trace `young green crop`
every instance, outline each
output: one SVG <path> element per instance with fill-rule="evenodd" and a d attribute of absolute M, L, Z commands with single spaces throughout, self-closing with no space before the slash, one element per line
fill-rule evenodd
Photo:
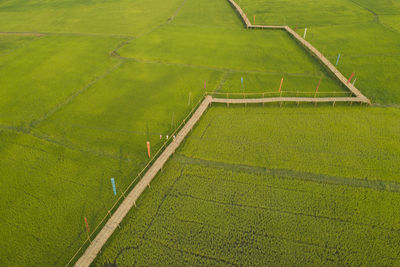
<path fill-rule="evenodd" d="M 288 25 L 302 35 L 307 27 L 306 39 L 310 42 L 335 65 L 339 52 L 341 56 L 337 67 L 346 77 L 350 77 L 351 73 L 355 71 L 357 79 L 355 86 L 374 102 L 389 104 L 400 104 L 400 92 L 397 88 L 400 81 L 399 75 L 400 37 L 400 6 L 397 1 L 348 0 L 327 0 L 311 2 L 303 0 L 298 1 L 286 0 L 273 2 L 262 0 L 238 0 L 237 2 L 248 15 L 251 20 L 256 16 L 256 24 L 269 25 Z"/>
<path fill-rule="evenodd" d="M 319 64 L 282 31 L 252 31 L 244 29 L 241 20 L 226 0 L 110 1 L 42 1 L 26 2 L 5 0 L 0 3 L 0 181 L 3 191 L 1 198 L 1 239 L 0 264 L 5 265 L 64 265 L 81 245 L 86 236 L 83 217 L 87 217 L 92 230 L 148 160 L 145 142 L 150 140 L 153 154 L 206 91 L 230 92 L 258 92 L 277 91 L 281 77 L 284 76 L 283 90 L 312 92 L 322 77 L 320 92 L 345 91 Z M 248 118 L 223 108 L 228 114 L 216 125 L 210 120 L 210 125 L 223 127 L 218 134 L 209 130 L 204 137 L 193 135 L 178 162 L 170 164 L 176 169 L 167 172 L 173 177 L 178 177 L 182 160 L 189 164 L 195 154 L 210 163 L 240 163 L 239 170 L 247 164 L 282 169 L 273 175 L 279 177 L 294 176 L 303 181 L 342 183 L 346 178 L 353 185 L 374 188 L 398 188 L 390 181 L 397 176 L 398 148 L 396 138 L 398 113 L 394 110 L 375 109 L 363 115 L 365 109 L 353 109 L 347 113 L 314 109 L 323 115 L 309 114 L 301 118 L 298 110 L 292 110 L 286 117 L 279 114 L 283 110 L 267 109 L 255 113 L 273 110 L 272 116 Z M 128 230 L 136 233 L 135 240 L 143 241 L 143 247 L 159 249 L 156 256 L 147 259 L 146 264 L 195 262 L 212 265 L 224 257 L 209 258 L 165 241 L 164 231 L 156 243 L 141 238 L 154 213 L 173 180 L 168 180 L 160 194 L 145 196 L 138 203 L 143 209 L 142 217 L 134 219 L 137 227 Z M 353 7 L 337 16 L 349 22 L 364 22 L 367 11 Z M 343 69 L 347 76 L 354 68 L 348 62 L 350 53 L 356 58 L 358 46 L 351 46 L 348 51 L 343 51 Z M 330 126 L 317 131 L 310 137 L 327 147 L 322 149 L 310 141 L 301 139 L 310 128 L 320 127 L 319 120 Z M 230 123 L 235 118 L 264 127 L 241 132 Z M 397 94 L 394 78 L 380 94 L 386 98 Z M 362 91 L 372 92 L 378 83 L 358 78 Z M 391 48 L 397 43 L 390 38 L 379 44 L 393 55 L 397 50 Z M 342 137 L 354 130 L 365 137 L 360 141 L 365 147 L 357 147 L 358 136 Z M 360 38 L 381 37 L 378 26 Z M 256 253 L 277 240 L 260 237 L 261 248 Z M 116 178 L 118 197 L 112 194 L 110 177 Z M 398 30 L 395 18 L 387 16 L 386 25 Z M 395 72 L 395 56 L 391 62 L 380 69 Z M 207 143 L 195 153 L 199 138 L 217 143 Z M 171 236 L 171 240 L 186 239 L 187 230 L 184 226 L 180 236 Z M 272 126 L 278 117 L 282 120 L 282 133 Z M 246 235 L 239 234 L 232 244 L 245 242 Z M 285 241 L 282 245 L 299 254 L 297 249 Z M 136 254 L 122 253 L 121 257 L 136 259 Z M 306 15 L 322 22 L 319 26 L 327 25 L 325 19 Z M 231 143 L 231 138 L 237 130 L 240 138 Z M 289 263 L 300 258 L 293 256 L 282 261 Z M 322 138 L 333 129 L 332 140 Z M 378 50 L 369 43 L 368 54 Z M 239 257 L 226 260 L 240 262 L 246 259 Z M 366 128 L 361 124 L 370 120 L 374 123 Z M 395 226 L 388 213 L 382 216 Z M 188 203 L 189 207 L 205 208 L 195 203 Z M 336 50 L 328 54 L 330 59 L 335 58 Z M 354 32 L 363 31 L 363 26 L 355 27 Z M 220 238 L 225 239 L 227 232 L 222 230 Z M 264 141 L 264 131 L 272 143 Z M 244 149 L 244 144 L 250 144 L 249 152 Z M 292 135 L 291 130 L 299 131 L 297 136 Z M 346 155 L 347 144 L 352 146 Z M 206 125 L 200 124 L 199 129 L 205 129 Z M 279 133 L 282 139 L 272 137 Z M 329 252 L 317 249 L 323 255 Z M 149 250 L 140 250 L 142 256 Z M 244 87 L 239 81 L 244 77 Z M 215 151 L 225 151 L 215 156 Z M 326 149 L 333 151 L 330 157 Z"/>
<path fill-rule="evenodd" d="M 333 107 L 317 108 L 312 107 L 288 108 L 265 108 L 257 107 L 237 108 L 213 107 L 207 113 L 179 151 L 140 199 L 136 209 L 131 210 L 124 222 L 122 228 L 115 233 L 96 262 L 96 266 L 107 264 L 127 265 L 198 264 L 221 265 L 297 265 L 361 265 L 366 263 L 380 265 L 395 265 L 399 263 L 399 211 L 400 189 L 398 161 L 400 156 L 399 137 L 399 126 L 392 123 L 399 115 L 398 109 Z M 387 162 L 389 170 L 376 169 L 375 158 Z M 266 155 L 271 159 L 285 155 L 283 160 L 262 160 Z M 336 155 L 341 158 L 343 168 L 336 168 L 337 160 Z M 371 173 L 372 167 L 377 177 L 363 177 Z M 351 169 L 345 167 L 344 161 L 350 161 Z M 360 123 L 352 122 L 357 116 Z M 314 160 L 318 163 L 304 164 Z M 349 125 L 354 125 L 351 131 Z"/>

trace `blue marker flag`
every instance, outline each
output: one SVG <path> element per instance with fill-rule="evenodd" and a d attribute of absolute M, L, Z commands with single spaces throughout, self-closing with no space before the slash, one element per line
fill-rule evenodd
<path fill-rule="evenodd" d="M 113 189 L 113 190 L 115 196 L 117 192 L 116 191 L 116 187 L 114 178 L 111 178 L 111 181 Z"/>
<path fill-rule="evenodd" d="M 336 65 L 337 66 L 338 65 L 341 54 L 339 53 L 337 58 Z"/>
<path fill-rule="evenodd" d="M 243 77 L 241 77 L 241 82 L 243 87 Z"/>

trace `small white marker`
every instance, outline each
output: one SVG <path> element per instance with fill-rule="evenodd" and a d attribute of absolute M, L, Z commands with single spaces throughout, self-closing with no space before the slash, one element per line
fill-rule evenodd
<path fill-rule="evenodd" d="M 306 38 L 307 28 L 305 28 L 303 38 L 304 40 Z"/>

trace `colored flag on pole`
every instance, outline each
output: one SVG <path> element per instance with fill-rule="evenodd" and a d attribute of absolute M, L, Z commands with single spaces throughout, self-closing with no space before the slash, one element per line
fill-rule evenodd
<path fill-rule="evenodd" d="M 113 190 L 115 196 L 117 192 L 116 191 L 116 186 L 114 178 L 111 178 L 111 179 L 112 186 Z"/>
<path fill-rule="evenodd" d="M 147 150 L 149 158 L 151 157 L 150 144 L 149 140 L 148 142 L 147 140 Z"/>
<path fill-rule="evenodd" d="M 355 74 L 355 72 L 353 72 L 347 82 L 348 85 L 354 76 Z"/>
<path fill-rule="evenodd" d="M 204 89 L 206 89 L 206 79 L 204 82 Z"/>
<path fill-rule="evenodd" d="M 244 86 L 244 82 L 243 77 L 241 77 L 241 82 L 243 88 Z"/>
<path fill-rule="evenodd" d="M 88 235 L 90 235 L 90 230 L 87 219 L 88 218 L 84 217 L 85 224 L 87 231 Z"/>
<path fill-rule="evenodd" d="M 336 65 L 337 66 L 339 62 L 339 60 L 341 56 L 341 54 L 339 53 L 337 58 Z"/>
<path fill-rule="evenodd" d="M 280 84 L 279 91 L 280 93 L 282 88 L 284 78 L 282 77 Z"/>
<path fill-rule="evenodd" d="M 304 40 L 306 38 L 307 28 L 305 28 L 303 38 Z"/>

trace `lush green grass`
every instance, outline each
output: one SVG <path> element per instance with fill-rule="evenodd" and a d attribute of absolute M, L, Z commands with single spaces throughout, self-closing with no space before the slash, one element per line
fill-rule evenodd
<path fill-rule="evenodd" d="M 130 166 L 129 161 L 103 155 L 98 155 L 76 149 L 72 149 L 29 135 L 0 130 L 0 165 L 1 173 L 0 186 L 3 192 L 0 197 L 1 218 L 0 223 L 0 261 L 3 266 L 38 266 L 65 265 L 73 253 L 83 242 L 87 238 L 82 217 L 86 216 L 92 228 L 103 217 L 111 202 L 115 201 L 118 196 L 114 196 L 111 189 L 110 177 L 115 177 L 118 186 L 123 189 L 130 181 L 132 177 L 125 176 Z"/>
<path fill-rule="evenodd" d="M 144 33 L 155 26 L 165 23 L 167 20 L 181 4 L 182 0 L 154 0 L 150 1 L 144 0 L 126 0 L 98 1 L 58 0 L 54 1 L 42 0 L 33 1 L 7 0 L 0 3 L 0 31 L 44 32 L 87 33 L 113 35 L 139 35 Z"/>
<path fill-rule="evenodd" d="M 347 0 L 325 0 L 317 1 L 297 0 L 299 1 L 289 0 L 270 1 L 264 0 L 237 0 L 236 3 L 238 3 L 248 16 L 252 23 L 254 23 L 254 15 L 256 16 L 255 20 L 255 24 L 266 25 L 293 25 L 293 29 L 296 26 L 303 28 L 309 26 L 316 26 L 350 24 L 367 22 L 373 19 L 373 16 L 366 10 L 360 9 L 358 5 Z"/>
<path fill-rule="evenodd" d="M 306 26 L 308 29 L 306 38 L 330 59 L 332 63 L 336 63 L 337 56 L 341 52 L 341 57 L 338 68 L 348 78 L 352 72 L 356 73 L 357 80 L 356 85 L 366 96 L 379 103 L 394 104 L 400 103 L 400 91 L 397 87 L 400 83 L 399 68 L 400 46 L 400 30 L 399 23 L 400 7 L 398 1 L 376 1 L 368 0 L 346 1 L 327 0 L 315 2 L 303 1 L 281 1 L 273 2 L 262 0 L 239 0 L 238 2 L 248 14 L 257 14 L 256 19 L 259 24 L 285 24 L 297 29 L 298 33 L 302 35 Z M 282 20 L 282 16 L 288 17 L 286 21 Z"/>
<path fill-rule="evenodd" d="M 34 39 L 17 48 L 13 51 L 0 57 L 0 124 L 15 125 L 28 125 L 46 115 L 51 110 L 64 103 L 68 97 L 83 89 L 118 63 L 115 59 L 111 58 L 108 54 L 122 39 L 95 37 L 47 36 Z M 12 35 L 11 40 L 16 39 Z M 3 39 L 9 40 L 7 36 Z M 15 46 L 21 44 L 17 42 Z"/>
<path fill-rule="evenodd" d="M 400 126 L 397 122 L 400 115 L 398 109 L 370 109 L 363 107 L 341 108 L 335 109 L 328 107 L 310 108 L 297 108 L 293 107 L 278 109 L 273 108 L 257 109 L 225 109 L 221 107 L 207 116 L 199 127 L 198 135 L 194 135 L 189 138 L 182 153 L 189 157 L 196 157 L 213 160 L 216 153 L 219 160 L 233 164 L 243 164 L 308 172 L 352 178 L 393 181 L 397 179 L 400 172 L 399 159 L 400 144 L 397 142 L 400 134 Z M 233 124 L 231 117 L 236 117 Z M 200 138 L 203 133 L 206 137 Z"/>
<path fill-rule="evenodd" d="M 20 47 L 25 45 L 31 41 L 35 39 L 35 36 L 29 36 L 9 35 L 4 35 L 0 34 L 0 56 L 3 56 L 12 52 Z"/>
<path fill-rule="evenodd" d="M 140 199 L 136 208 L 131 211 L 96 262 L 97 267 L 107 263 L 122 265 L 264 265 L 364 265 L 396 265 L 400 263 L 399 248 L 399 211 L 397 203 L 400 199 L 399 163 L 400 156 L 398 116 L 399 109 L 340 107 L 263 108 L 259 107 L 238 108 L 213 107 L 201 121 L 184 145 Z"/>
<path fill-rule="evenodd" d="M 30 1 L 8 0 L 0 2 L 0 32 L 48 32 L 38 36 L 0 34 L 0 183 L 5 192 L 1 197 L 1 248 L 0 265 L 64 265 L 82 243 L 86 235 L 83 220 L 86 215 L 92 230 L 115 201 L 109 179 L 115 177 L 120 190 L 125 188 L 147 162 L 145 142 L 150 139 L 153 153 L 163 144 L 158 135 L 169 135 L 206 90 L 224 92 L 256 92 L 277 91 L 281 77 L 285 78 L 283 91 L 314 91 L 319 79 L 322 78 L 320 92 L 345 91 L 326 74 L 322 67 L 282 31 L 247 31 L 235 12 L 226 0 L 148 1 L 141 0 L 97 1 Z M 391 180 L 390 168 L 397 171 L 390 161 L 386 161 L 368 174 L 356 170 L 353 177 Z M 221 159 L 241 160 L 236 151 L 228 151 Z M 394 112 L 393 118 L 384 113 L 382 122 L 390 120 L 394 126 L 399 114 Z M 340 167 L 322 167 L 320 171 L 336 174 Z M 349 121 L 346 130 L 335 130 L 341 134 L 346 134 L 354 121 Z M 396 155 L 397 145 L 387 148 Z M 198 260 L 196 255 L 185 255 L 187 259 Z M 297 159 L 303 166 L 309 163 L 302 158 Z M 271 162 L 279 167 L 279 160 L 271 158 Z M 387 47 L 395 46 L 396 41 L 388 41 Z M 215 264 L 214 260 L 202 258 L 206 263 Z M 345 167 L 352 167 L 357 163 L 350 161 Z M 391 28 L 396 29 L 396 21 L 392 19 Z M 240 77 L 244 77 L 244 88 L 241 87 Z M 365 13 L 361 8 L 357 19 Z M 343 67 L 347 59 L 344 49 Z M 119 55 L 111 53 L 118 47 Z M 281 168 L 293 168 L 289 163 Z M 288 119 L 287 125 L 297 124 Z M 190 142 L 186 151 L 192 152 Z M 174 254 L 169 260 L 176 262 Z M 353 70 L 351 65 L 345 75 Z M 367 35 L 379 34 L 378 30 Z M 388 68 L 398 64 L 394 61 Z M 291 117 L 297 118 L 294 110 Z M 311 164 L 309 169 L 318 168 Z M 341 139 L 333 143 L 339 145 Z M 207 151 L 198 150 L 206 155 Z M 390 53 L 397 53 L 394 48 Z"/>
<path fill-rule="evenodd" d="M 104 152 L 118 157 L 122 148 L 124 156 L 132 159 L 132 167 L 135 167 L 136 173 L 147 163 L 148 159 L 146 147 L 146 141 L 151 141 L 153 154 L 164 142 L 166 135 L 170 135 L 198 101 L 204 93 L 204 79 L 211 89 L 217 87 L 222 73 L 210 70 L 194 69 L 176 66 L 153 65 L 134 62 L 125 62 L 119 68 L 82 94 L 70 104 L 62 108 L 52 116 L 45 120 L 36 129 L 58 139 L 63 143 L 72 143 L 79 146 Z M 160 141 L 160 134 L 164 136 Z"/>

